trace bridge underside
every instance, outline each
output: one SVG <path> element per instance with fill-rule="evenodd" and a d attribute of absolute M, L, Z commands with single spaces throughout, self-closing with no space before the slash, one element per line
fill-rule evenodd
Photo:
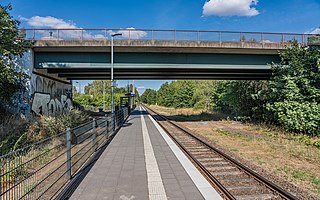
<path fill-rule="evenodd" d="M 146 68 L 119 68 L 115 67 L 114 74 L 114 78 L 118 80 L 163 80 L 194 79 L 204 79 L 227 80 L 262 80 L 269 79 L 271 75 L 271 69 L 245 69 L 247 70 L 233 68 L 231 69 L 216 68 L 194 69 L 169 68 L 169 69 L 154 68 L 146 70 Z M 105 69 L 99 68 L 92 68 L 70 69 L 63 69 L 46 69 L 48 74 L 57 74 L 59 78 L 64 78 L 68 80 L 95 80 L 110 79 L 110 68 Z"/>
<path fill-rule="evenodd" d="M 129 79 L 142 80 L 152 80 L 161 79 L 165 80 L 186 79 L 190 79 L 245 80 L 254 80 L 269 79 L 271 75 L 271 63 L 280 61 L 278 54 L 254 54 L 256 53 L 243 54 L 234 52 L 218 53 L 206 53 L 172 52 L 168 51 L 156 52 L 149 52 L 145 50 L 143 52 L 121 51 L 120 52 L 115 49 L 114 58 L 114 78 L 118 80 L 125 80 Z M 41 71 L 49 76 L 54 76 L 66 80 L 87 80 L 110 79 L 111 66 L 110 63 L 110 52 L 91 52 L 75 51 L 70 52 L 34 51 L 34 67 L 35 71 Z"/>

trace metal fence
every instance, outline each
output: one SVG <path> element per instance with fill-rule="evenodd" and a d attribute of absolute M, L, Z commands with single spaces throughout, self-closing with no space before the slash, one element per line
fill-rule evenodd
<path fill-rule="evenodd" d="M 131 28 L 127 29 L 84 29 L 79 28 L 75 29 L 20 29 L 22 33 L 22 38 L 29 40 L 80 40 L 84 41 L 91 40 L 110 40 L 113 33 L 121 33 L 122 35 L 115 38 L 115 40 L 139 40 L 162 41 L 186 41 L 209 42 L 216 42 L 221 45 L 224 43 L 231 42 L 243 43 L 242 47 L 246 47 L 246 45 L 260 44 L 260 47 L 267 47 L 271 44 L 277 43 L 280 47 L 292 40 L 296 40 L 303 45 L 312 42 L 320 42 L 320 35 L 318 34 L 281 33 L 265 32 L 240 32 L 232 31 L 198 30 L 161 30 L 139 29 L 135 29 Z"/>
<path fill-rule="evenodd" d="M 112 115 L 96 119 L 72 129 L 68 129 L 64 132 L 12 152 L 0 157 L 0 200 L 25 199 L 52 199 L 56 197 L 66 185 L 79 171 L 86 162 L 104 143 L 124 122 L 129 113 L 129 109 L 126 107 L 117 111 Z"/>

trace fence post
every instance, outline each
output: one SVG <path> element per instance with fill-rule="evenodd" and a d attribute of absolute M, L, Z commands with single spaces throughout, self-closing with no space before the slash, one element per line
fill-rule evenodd
<path fill-rule="evenodd" d="M 109 135 L 109 121 L 107 117 L 105 120 L 105 128 L 106 126 L 105 130 L 105 134 L 106 140 L 108 139 Z"/>
<path fill-rule="evenodd" d="M 94 151 L 97 149 L 96 138 L 96 126 L 95 128 L 96 124 L 96 121 L 94 117 L 93 121 L 92 126 L 93 135 L 92 144 Z"/>
<path fill-rule="evenodd" d="M 83 41 L 83 28 L 81 31 L 81 41 Z"/>
<path fill-rule="evenodd" d="M 67 128 L 66 134 L 67 144 L 67 178 L 70 180 L 72 176 L 71 175 L 71 133 L 70 128 Z"/>
<path fill-rule="evenodd" d="M 200 43 L 200 33 L 201 32 L 197 31 L 197 42 Z"/>
<path fill-rule="evenodd" d="M 129 33 L 128 40 L 128 44 L 130 44 L 131 38 L 131 30 L 129 28 L 129 32 L 128 35 Z"/>
<path fill-rule="evenodd" d="M 114 132 L 116 128 L 117 124 L 117 117 L 116 112 L 114 112 L 112 118 L 113 116 L 113 127 L 112 131 Z"/>

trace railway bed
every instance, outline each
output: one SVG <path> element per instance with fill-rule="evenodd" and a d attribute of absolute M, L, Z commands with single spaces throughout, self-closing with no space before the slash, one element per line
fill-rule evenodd
<path fill-rule="evenodd" d="M 254 171 L 243 165 L 198 137 L 189 130 L 159 114 L 153 110 L 144 105 L 151 115 L 191 160 L 201 172 L 220 193 L 226 199 L 250 200 L 257 199 L 265 200 L 270 199 L 298 199 L 294 195 L 268 180 Z"/>

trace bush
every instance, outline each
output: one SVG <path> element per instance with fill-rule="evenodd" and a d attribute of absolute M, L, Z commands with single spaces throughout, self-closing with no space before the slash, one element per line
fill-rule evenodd
<path fill-rule="evenodd" d="M 11 117 L 7 119 L 5 123 L 0 126 L 1 139 L 0 148 L 0 154 L 2 155 L 14 150 L 21 148 L 27 145 L 41 140 L 54 135 L 64 132 L 68 127 L 72 128 L 82 124 L 89 120 L 89 115 L 77 109 L 73 109 L 68 113 L 58 116 L 59 117 L 42 116 L 38 118 L 32 118 L 28 120 L 23 120 L 17 115 Z"/>
<path fill-rule="evenodd" d="M 196 102 L 194 106 L 195 109 L 205 109 L 205 101 L 203 100 L 199 100 L 201 101 Z"/>
<path fill-rule="evenodd" d="M 0 122 L 0 154 L 2 155 L 7 153 L 11 151 L 16 142 L 24 133 L 27 129 L 29 124 L 32 119 L 22 119 L 19 114 L 15 115 L 10 115 L 6 114 L 5 116 L 7 117 L 3 118 L 2 117 L 2 122 Z"/>
<path fill-rule="evenodd" d="M 65 114 L 58 116 L 59 117 L 41 116 L 41 117 L 39 121 L 40 129 L 39 134 L 41 138 L 43 138 L 55 135 L 63 132 L 68 128 L 72 128 L 82 124 L 88 121 L 89 119 L 89 115 L 77 109 L 72 109 L 71 111 Z"/>
<path fill-rule="evenodd" d="M 270 81 L 224 81 L 220 82 L 216 85 L 213 97 L 215 105 L 222 110 L 226 111 L 230 110 L 232 114 L 238 117 L 250 117 L 253 121 L 265 122 L 281 126 L 287 130 L 292 132 L 313 135 L 320 135 L 320 51 L 315 48 L 300 46 L 295 40 L 290 47 L 280 53 L 281 62 L 277 64 L 272 65 L 273 74 Z"/>
<path fill-rule="evenodd" d="M 289 48 L 280 53 L 281 61 L 279 64 L 273 65 L 273 76 L 269 84 L 267 105 L 268 115 L 266 115 L 266 120 L 273 123 L 281 125 L 286 129 L 295 132 L 300 132 L 313 135 L 315 134 L 320 135 L 320 73 L 320 51 L 316 49 L 299 46 L 296 41 L 292 43 L 292 48 Z"/>
<path fill-rule="evenodd" d="M 303 102 L 303 103 L 298 102 L 294 101 L 285 101 L 283 102 L 277 102 L 271 105 L 268 105 L 267 108 L 273 112 L 280 125 L 289 131 L 301 132 L 307 134 L 320 134 L 320 105 L 316 103 Z"/>

